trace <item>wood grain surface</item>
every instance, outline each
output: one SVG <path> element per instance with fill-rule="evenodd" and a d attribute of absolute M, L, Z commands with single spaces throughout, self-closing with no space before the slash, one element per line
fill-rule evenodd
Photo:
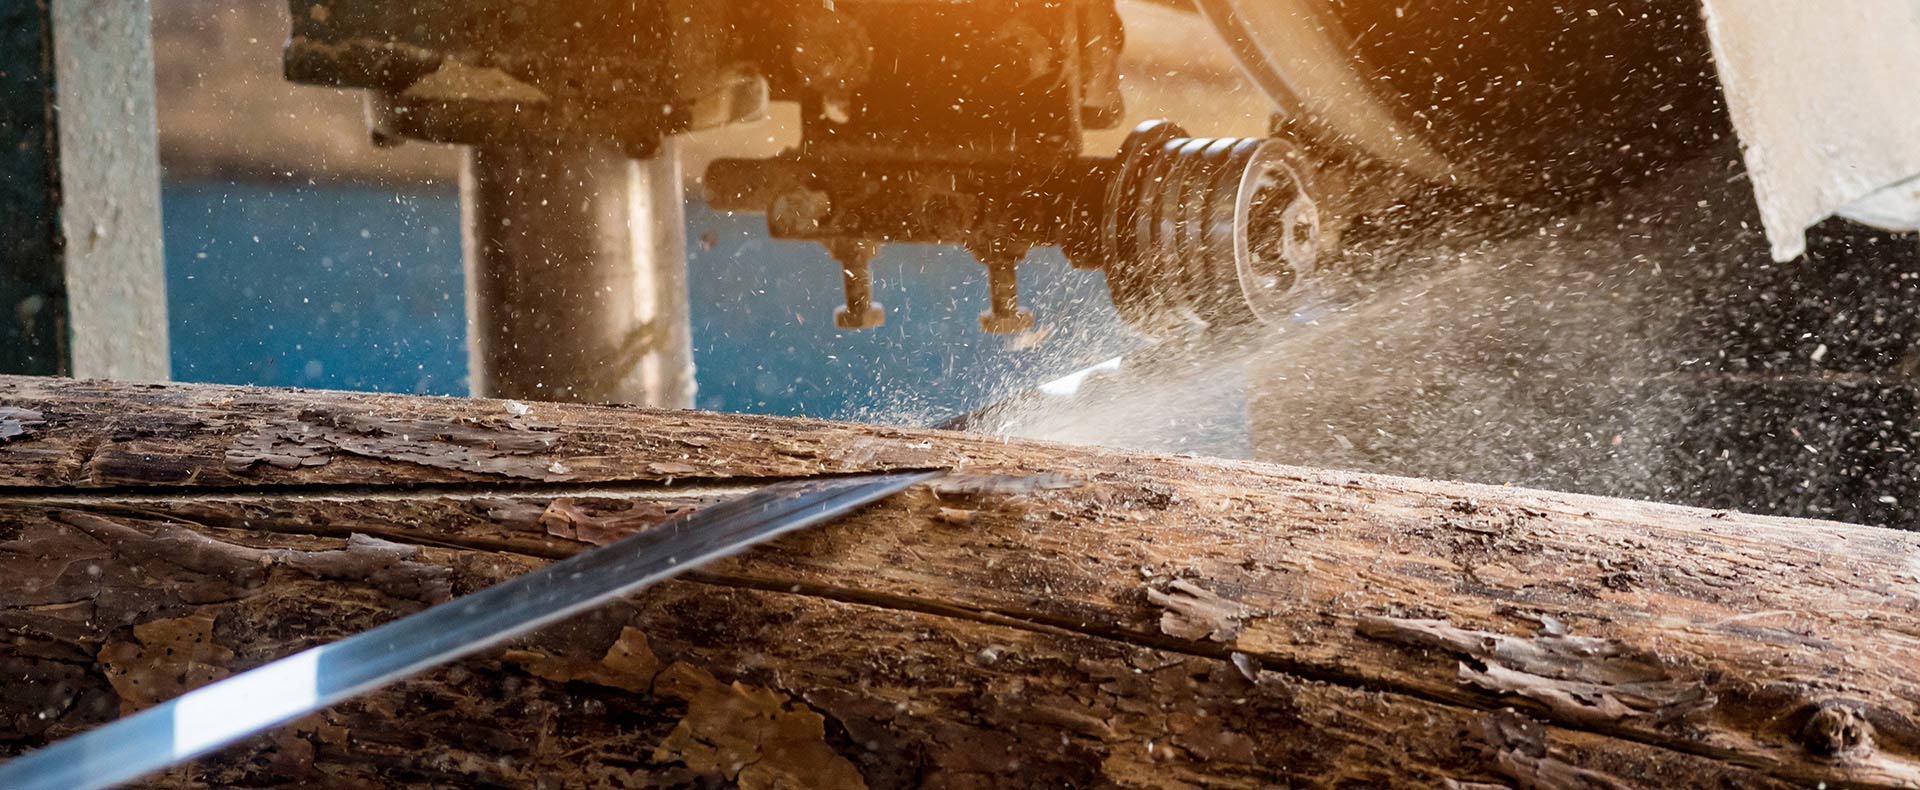
<path fill-rule="evenodd" d="M 1266 465 L 1142 455 L 943 432 L 737 415 L 323 392 L 0 377 L 0 683 L 0 750 L 13 754 L 301 648 L 340 638 L 778 478 L 941 466 L 955 473 L 827 527 L 793 536 L 514 644 L 328 710 L 149 782 L 152 787 L 536 787 L 949 788 L 1004 787 L 1920 787 L 1920 534 L 1616 500 Z"/>

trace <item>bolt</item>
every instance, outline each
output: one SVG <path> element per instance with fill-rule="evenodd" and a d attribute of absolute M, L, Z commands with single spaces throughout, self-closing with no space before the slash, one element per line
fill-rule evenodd
<path fill-rule="evenodd" d="M 1019 305 L 1017 277 L 1017 265 L 1026 250 L 1012 251 L 997 247 L 985 250 L 975 249 L 975 255 L 988 268 L 991 309 L 980 315 L 980 324 L 985 331 L 995 334 L 1005 334 L 1031 329 L 1035 322 L 1031 312 L 1021 309 Z"/>
<path fill-rule="evenodd" d="M 870 263 L 879 251 L 879 244 L 870 240 L 841 238 L 822 242 L 829 253 L 841 267 L 846 305 L 835 310 L 835 324 L 844 329 L 862 329 L 884 325 L 885 315 L 883 306 L 872 300 L 872 283 Z"/>

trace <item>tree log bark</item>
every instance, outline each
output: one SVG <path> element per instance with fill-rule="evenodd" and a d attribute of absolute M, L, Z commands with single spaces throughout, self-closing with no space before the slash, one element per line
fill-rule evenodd
<path fill-rule="evenodd" d="M 340 638 L 778 478 L 940 465 L 956 473 L 829 526 L 795 535 L 500 649 L 346 703 L 147 782 L 146 787 L 1196 788 L 1315 787 L 1597 788 L 1920 787 L 1920 534 L 1588 497 L 1262 465 L 1139 455 L 932 431 L 695 412 L 220 387 L 0 379 L 0 753 L 15 754 L 298 649 Z"/>

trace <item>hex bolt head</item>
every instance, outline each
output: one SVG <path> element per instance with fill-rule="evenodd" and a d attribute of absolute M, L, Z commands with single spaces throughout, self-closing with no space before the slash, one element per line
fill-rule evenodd
<path fill-rule="evenodd" d="M 870 302 L 863 312 L 857 314 L 843 306 L 835 309 L 835 322 L 837 326 L 843 329 L 855 330 L 879 327 L 885 324 L 885 317 L 884 306 L 877 302 Z"/>
<path fill-rule="evenodd" d="M 1035 322 L 1032 313 L 1019 307 L 1017 265 L 1029 249 L 1023 245 L 1016 249 L 991 245 L 977 246 L 970 244 L 969 249 L 988 270 L 990 309 L 980 314 L 980 324 L 984 331 L 994 334 L 1007 334 L 1032 328 Z"/>
<path fill-rule="evenodd" d="M 840 265 L 846 305 L 835 309 L 835 324 L 843 329 L 864 329 L 884 325 L 884 307 L 872 299 L 873 283 L 870 264 L 879 251 L 881 245 L 871 240 L 839 238 L 822 242 L 832 258 Z"/>

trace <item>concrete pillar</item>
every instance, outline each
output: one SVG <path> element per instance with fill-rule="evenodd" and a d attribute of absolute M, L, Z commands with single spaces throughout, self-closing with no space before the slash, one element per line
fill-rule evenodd
<path fill-rule="evenodd" d="M 0 0 L 0 372 L 143 380 L 165 380 L 169 370 L 149 5 L 141 0 Z"/>

